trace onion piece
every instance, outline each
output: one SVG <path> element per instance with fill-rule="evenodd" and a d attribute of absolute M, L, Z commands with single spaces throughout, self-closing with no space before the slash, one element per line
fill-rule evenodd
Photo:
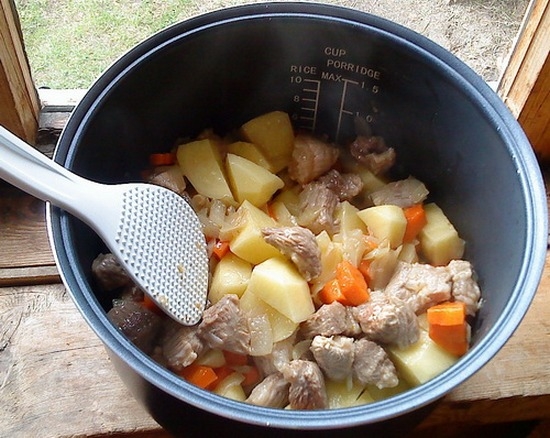
<path fill-rule="evenodd" d="M 409 176 L 407 179 L 397 181 L 386 184 L 385 186 L 371 193 L 370 196 L 372 201 L 375 206 L 386 205 L 395 205 L 404 208 L 424 202 L 430 192 L 423 183 L 414 177 Z"/>
<path fill-rule="evenodd" d="M 384 240 L 379 247 L 369 253 L 367 258 L 371 260 L 369 268 L 369 275 L 371 279 L 369 286 L 374 290 L 384 289 L 391 278 L 397 265 L 399 255 L 401 251 L 401 246 L 394 250 L 390 248 L 388 243 Z"/>
<path fill-rule="evenodd" d="M 270 322 L 268 316 L 265 314 L 259 314 L 248 318 L 248 322 L 250 333 L 250 356 L 263 356 L 272 352 L 273 346 L 273 334 Z"/>

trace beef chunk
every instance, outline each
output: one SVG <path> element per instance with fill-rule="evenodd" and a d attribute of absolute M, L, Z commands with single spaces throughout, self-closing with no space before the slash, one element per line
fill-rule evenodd
<path fill-rule="evenodd" d="M 418 314 L 423 313 L 427 308 L 451 298 L 451 291 L 452 281 L 450 272 L 446 267 L 442 266 L 435 267 L 428 264 L 399 262 L 396 269 L 385 290 L 387 294 L 398 298 L 408 304 Z"/>
<path fill-rule="evenodd" d="M 314 234 L 318 234 L 325 229 L 330 235 L 336 230 L 336 224 L 334 218 L 334 213 L 338 203 L 338 196 L 324 184 L 316 181 L 306 185 L 299 195 L 299 211 L 301 212 L 297 218 L 298 224 L 310 229 Z"/>
<path fill-rule="evenodd" d="M 354 361 L 354 339 L 343 336 L 326 337 L 322 336 L 316 336 L 313 340 L 310 348 L 317 363 L 327 377 L 335 381 L 342 381 L 352 375 L 352 365 Z"/>
<path fill-rule="evenodd" d="M 106 254 L 99 254 L 92 263 L 92 275 L 101 288 L 106 291 L 110 291 L 131 285 L 133 281 L 122 267 L 116 257 L 112 253 Z"/>
<path fill-rule="evenodd" d="M 147 354 L 151 353 L 153 349 L 153 343 L 162 326 L 162 318 L 139 303 L 132 300 L 123 300 L 108 311 L 107 315 L 114 325 L 119 328 L 124 335 L 140 349 Z"/>
<path fill-rule="evenodd" d="M 409 305 L 398 298 L 387 294 L 381 291 L 371 291 L 371 300 L 357 307 L 352 308 L 353 315 L 360 325 L 362 330 L 368 339 L 377 342 L 384 344 L 395 344 L 401 347 L 405 347 L 414 343 L 419 339 L 419 331 L 418 320 L 415 313 Z"/>
<path fill-rule="evenodd" d="M 266 376 L 258 385 L 254 387 L 246 401 L 248 403 L 260 406 L 276 408 L 283 408 L 288 404 L 289 392 L 289 384 L 285 379 L 281 373 L 277 372 Z"/>
<path fill-rule="evenodd" d="M 266 242 L 276 247 L 288 258 L 292 261 L 306 281 L 310 281 L 320 275 L 321 271 L 321 253 L 314 234 L 307 228 L 297 226 L 295 227 L 270 227 L 261 229 L 263 236 Z"/>
<path fill-rule="evenodd" d="M 382 137 L 374 136 L 367 137 L 365 136 L 359 136 L 350 144 L 350 153 L 357 161 L 363 164 L 374 174 L 382 174 L 391 168 L 395 162 L 396 157 L 395 150 L 386 146 L 384 139 Z"/>
<path fill-rule="evenodd" d="M 395 387 L 398 383 L 398 379 L 397 372 L 394 365 L 383 348 L 377 344 L 366 339 L 359 339 L 354 344 L 354 351 L 353 374 L 356 380 L 364 384 L 376 385 L 379 389 Z"/>
<path fill-rule="evenodd" d="M 363 332 L 361 327 L 354 315 L 354 306 L 345 306 L 346 313 L 345 322 L 345 329 L 342 333 L 342 335 L 353 337 L 359 337 Z"/>
<path fill-rule="evenodd" d="M 301 324 L 300 333 L 304 338 L 312 338 L 317 335 L 326 336 L 330 336 L 342 334 L 346 331 L 346 324 L 347 320 L 346 315 L 346 310 L 345 306 L 335 300 L 333 303 L 322 305 L 316 312 L 311 315 Z"/>
<path fill-rule="evenodd" d="M 353 314 L 353 307 L 345 306 L 335 300 L 332 304 L 324 304 L 313 314 L 305 321 L 300 325 L 300 335 L 308 340 L 318 335 L 325 336 L 343 335 L 353 337 L 362 333 L 361 327 Z"/>
<path fill-rule="evenodd" d="M 162 346 L 163 356 L 167 366 L 176 371 L 178 371 L 194 362 L 201 353 L 205 350 L 206 346 L 204 342 L 198 335 L 198 326 L 179 326 L 171 332 L 169 336 L 165 336 Z"/>
<path fill-rule="evenodd" d="M 363 188 L 363 181 L 359 175 L 348 173 L 350 174 L 343 174 L 332 168 L 331 170 L 316 180 L 323 184 L 338 196 L 339 201 L 349 201 L 359 194 Z"/>
<path fill-rule="evenodd" d="M 303 360 L 294 360 L 285 366 L 282 372 L 285 379 L 290 383 L 289 394 L 289 404 L 292 409 L 306 410 L 323 409 L 328 407 L 328 402 L 323 374 L 319 367 L 315 362 Z"/>
<path fill-rule="evenodd" d="M 470 263 L 462 260 L 453 260 L 447 265 L 452 281 L 452 285 L 451 294 L 455 300 L 464 302 L 466 305 L 466 310 L 467 314 L 473 316 L 479 310 L 481 293 L 478 285 L 474 278 L 474 274 Z"/>
<path fill-rule="evenodd" d="M 340 151 L 320 139 L 315 137 L 310 134 L 301 133 L 295 137 L 293 153 L 288 168 L 290 178 L 302 185 L 304 185 L 314 180 L 332 168 L 337 159 Z"/>
<path fill-rule="evenodd" d="M 237 295 L 232 294 L 228 294 L 215 304 L 205 310 L 203 315 L 203 319 L 199 325 L 198 332 L 199 337 L 205 341 L 209 348 L 217 348 L 241 354 L 248 354 L 250 346 L 250 334 L 247 320 L 239 306 L 239 299 Z"/>
<path fill-rule="evenodd" d="M 126 286 L 122 289 L 121 294 L 121 300 L 131 300 L 139 302 L 143 302 L 145 294 L 142 289 L 136 284 L 132 283 L 132 284 Z"/>

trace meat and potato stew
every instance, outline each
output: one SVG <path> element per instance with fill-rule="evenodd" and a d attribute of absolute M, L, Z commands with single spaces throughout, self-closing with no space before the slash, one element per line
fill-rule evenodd
<path fill-rule="evenodd" d="M 111 254 L 99 254 L 92 267 L 98 286 L 113 293 L 113 306 L 108 315 L 115 325 L 144 352 L 189 382 L 220 395 L 248 403 L 275 408 L 308 409 L 345 408 L 386 398 L 429 380 L 455 363 L 469 348 L 471 319 L 476 315 L 482 299 L 471 263 L 462 259 L 465 243 L 440 207 L 429 200 L 427 187 L 413 176 L 395 181 L 387 179 L 397 154 L 381 137 L 360 135 L 350 144 L 340 148 L 309 133 L 294 131 L 287 113 L 276 111 L 252 119 L 230 135 L 222 137 L 206 130 L 197 138 L 178 145 L 172 152 L 151 154 L 150 182 L 165 186 L 189 198 L 202 223 L 209 250 L 211 275 L 207 308 L 199 325 L 185 328 L 166 316 L 127 277 Z"/>

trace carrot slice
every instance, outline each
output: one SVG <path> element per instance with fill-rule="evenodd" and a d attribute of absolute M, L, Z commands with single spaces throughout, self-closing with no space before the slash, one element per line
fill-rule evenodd
<path fill-rule="evenodd" d="M 450 353 L 457 356 L 462 356 L 467 352 L 469 345 L 467 338 L 468 338 L 468 332 L 466 324 L 458 325 L 451 325 L 447 326 L 443 325 L 437 325 L 429 324 L 429 335 L 432 340 L 444 349 Z"/>
<path fill-rule="evenodd" d="M 337 264 L 335 278 L 327 282 L 318 294 L 320 301 L 327 304 L 337 301 L 345 305 L 352 306 L 357 306 L 369 300 L 370 296 L 367 283 L 361 271 L 350 262 L 345 260 Z"/>
<path fill-rule="evenodd" d="M 465 322 L 466 316 L 466 307 L 464 302 L 458 301 L 448 301 L 428 308 L 427 315 L 428 323 L 436 325 L 444 325 L 446 326 L 459 325 Z"/>
<path fill-rule="evenodd" d="M 336 278 L 339 284 L 341 291 L 347 302 L 354 306 L 362 304 L 368 300 L 370 296 L 365 278 L 359 269 L 347 260 L 344 260 L 338 264 L 336 270 Z"/>
<path fill-rule="evenodd" d="M 334 278 L 326 283 L 323 287 L 318 293 L 318 297 L 321 302 L 325 304 L 329 304 L 335 301 L 339 302 L 346 305 L 347 302 L 341 290 L 338 282 L 336 278 Z"/>
<path fill-rule="evenodd" d="M 453 302 L 446 302 L 433 306 L 427 310 L 427 318 L 429 326 L 429 335 L 431 339 L 444 349 L 452 354 L 460 356 L 466 353 L 469 347 L 468 330 L 466 319 L 466 307 L 463 302 L 455 301 Z"/>
<path fill-rule="evenodd" d="M 153 312 L 158 315 L 163 315 L 164 313 L 163 311 L 149 295 L 145 294 L 144 293 L 143 300 L 141 303 L 145 308 Z"/>
<path fill-rule="evenodd" d="M 358 268 L 361 273 L 365 279 L 367 286 L 372 279 L 369 272 L 370 266 L 372 262 L 371 260 L 367 259 L 362 259 L 360 263 Z"/>
<path fill-rule="evenodd" d="M 169 152 L 167 153 L 154 153 L 149 156 L 149 160 L 151 165 L 154 166 L 167 166 L 172 165 L 176 163 L 176 154 L 174 153 Z"/>
<path fill-rule="evenodd" d="M 427 222 L 424 206 L 421 204 L 416 204 L 412 206 L 404 209 L 404 213 L 407 223 L 405 233 L 403 238 L 403 242 L 407 243 L 411 242 L 415 239 Z"/>
<path fill-rule="evenodd" d="M 212 250 L 214 255 L 220 260 L 228 253 L 230 249 L 229 247 L 229 243 L 230 242 L 217 240 Z"/>
<path fill-rule="evenodd" d="M 217 375 L 213 368 L 203 365 L 191 364 L 183 369 L 179 374 L 184 378 L 190 383 L 194 384 L 204 389 L 215 383 L 218 379 Z"/>
<path fill-rule="evenodd" d="M 242 384 L 244 386 L 254 385 L 260 381 L 260 375 L 259 371 L 257 367 L 253 365 L 249 366 L 247 371 L 243 373 L 244 377 Z"/>
<path fill-rule="evenodd" d="M 236 353 L 229 351 L 224 350 L 223 353 L 225 360 L 227 365 L 232 366 L 238 366 L 247 365 L 248 363 L 248 359 L 247 355 Z"/>
<path fill-rule="evenodd" d="M 225 365 L 221 367 L 219 367 L 214 369 L 215 374 L 216 372 L 217 379 L 206 388 L 207 389 L 213 389 L 223 380 L 227 377 L 235 372 L 235 371 L 232 367 Z"/>
<path fill-rule="evenodd" d="M 272 218 L 276 220 L 277 220 L 277 218 L 273 208 L 272 204 L 268 202 L 266 205 L 266 213 Z"/>

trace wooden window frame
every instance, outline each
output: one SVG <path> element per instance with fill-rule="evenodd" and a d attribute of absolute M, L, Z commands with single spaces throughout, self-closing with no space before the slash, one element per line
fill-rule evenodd
<path fill-rule="evenodd" d="M 13 0 L 0 0 L 0 124 L 28 142 L 34 143 L 37 134 L 40 109 L 40 104 L 37 92 L 33 82 L 27 57 L 24 48 L 20 23 Z"/>
<path fill-rule="evenodd" d="M 542 161 L 550 161 L 550 62 L 549 58 L 550 48 L 550 0 L 531 0 L 510 57 L 499 84 L 498 93 L 522 126 L 534 149 Z"/>

